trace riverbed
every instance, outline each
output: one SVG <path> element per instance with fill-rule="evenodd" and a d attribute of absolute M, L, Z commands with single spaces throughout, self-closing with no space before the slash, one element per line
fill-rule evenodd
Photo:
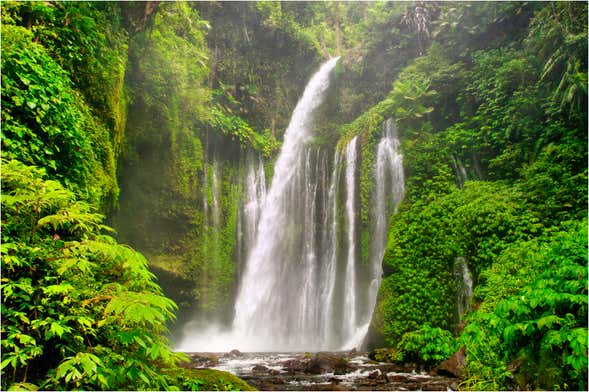
<path fill-rule="evenodd" d="M 410 364 L 402 365 L 375 362 L 368 358 L 367 353 L 353 351 L 349 352 L 293 353 L 243 353 L 236 350 L 229 353 L 187 353 L 191 359 L 190 368 L 211 368 L 230 372 L 238 376 L 259 390 L 303 391 L 314 390 L 422 390 L 440 391 L 456 390 L 458 382 L 457 378 L 451 378 L 429 373 Z"/>

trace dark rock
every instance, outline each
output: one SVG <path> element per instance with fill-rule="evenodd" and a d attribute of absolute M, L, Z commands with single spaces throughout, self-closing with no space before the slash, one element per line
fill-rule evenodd
<path fill-rule="evenodd" d="M 321 374 L 329 372 L 335 372 L 335 374 L 345 374 L 349 369 L 347 358 L 330 353 L 323 352 L 319 352 L 308 362 L 305 368 L 305 373 L 312 374 Z"/>
<path fill-rule="evenodd" d="M 422 383 L 420 387 L 421 390 L 430 391 L 445 391 L 447 390 L 447 386 L 445 384 L 441 383 Z"/>
<path fill-rule="evenodd" d="M 370 379 L 364 379 L 360 381 L 360 385 L 362 386 L 366 386 L 373 387 L 379 384 L 378 383 L 376 380 Z"/>
<path fill-rule="evenodd" d="M 232 349 L 234 350 L 231 350 L 228 354 L 233 357 L 239 357 L 243 356 L 243 352 L 242 354 L 239 350 L 236 349 Z"/>
<path fill-rule="evenodd" d="M 279 390 L 279 388 L 273 383 L 269 382 L 266 382 L 262 383 L 257 386 L 259 390 L 266 391 L 272 391 Z"/>
<path fill-rule="evenodd" d="M 309 390 L 322 391 L 343 391 L 350 390 L 344 386 L 337 384 L 331 383 L 329 384 L 318 384 L 312 385 L 309 389 Z"/>
<path fill-rule="evenodd" d="M 269 373 L 269 368 L 265 366 L 261 365 L 255 365 L 252 369 L 252 373 L 256 374 Z"/>
<path fill-rule="evenodd" d="M 375 379 L 379 378 L 382 374 L 382 372 L 378 369 L 369 374 L 368 377 L 370 379 Z"/>
<path fill-rule="evenodd" d="M 213 355 L 192 354 L 191 357 L 192 357 L 191 364 L 193 368 L 207 368 L 212 367 L 218 365 L 219 360 L 217 356 Z"/>
<path fill-rule="evenodd" d="M 303 361 L 296 359 L 291 359 L 285 361 L 280 364 L 283 368 L 287 372 L 292 374 L 296 372 L 301 372 L 305 370 L 305 364 Z"/>
<path fill-rule="evenodd" d="M 408 370 L 404 365 L 388 363 L 383 365 L 379 365 L 379 369 L 385 373 L 395 372 L 396 373 L 408 372 L 410 373 L 413 369 Z"/>
<path fill-rule="evenodd" d="M 388 375 L 388 379 L 392 382 L 407 382 L 409 381 L 409 377 L 407 375 L 399 374 L 391 374 L 393 375 Z"/>
<path fill-rule="evenodd" d="M 285 384 L 285 381 L 281 378 L 276 377 L 273 377 L 265 379 L 265 382 L 277 385 L 281 385 Z"/>
<path fill-rule="evenodd" d="M 464 374 L 465 354 L 465 349 L 463 346 L 459 351 L 454 354 L 447 360 L 440 363 L 436 369 L 436 373 L 440 375 L 453 377 L 460 378 Z"/>
<path fill-rule="evenodd" d="M 270 375 L 276 375 L 280 374 L 280 371 L 275 369 L 270 369 L 269 372 Z"/>

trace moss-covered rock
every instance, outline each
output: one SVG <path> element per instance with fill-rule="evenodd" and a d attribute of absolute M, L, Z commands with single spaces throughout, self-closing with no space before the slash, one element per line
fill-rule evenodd
<path fill-rule="evenodd" d="M 253 391 L 257 390 L 238 377 L 228 372 L 211 369 L 192 369 L 190 370 L 186 370 L 186 375 L 188 375 L 192 378 L 200 380 L 203 382 L 200 387 L 201 390 L 230 390 Z"/>

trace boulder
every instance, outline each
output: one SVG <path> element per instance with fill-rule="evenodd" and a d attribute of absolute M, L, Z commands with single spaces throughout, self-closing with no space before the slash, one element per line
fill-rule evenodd
<path fill-rule="evenodd" d="M 212 354 L 191 354 L 191 364 L 193 368 L 208 368 L 213 367 L 218 365 L 218 357 Z"/>
<path fill-rule="evenodd" d="M 409 382 L 409 378 L 408 375 L 404 374 L 390 374 L 389 373 L 388 378 L 390 381 L 391 382 L 397 382 L 404 383 Z"/>
<path fill-rule="evenodd" d="M 281 362 L 280 364 L 287 373 L 293 374 L 297 372 L 301 372 L 305 370 L 305 365 L 303 361 L 296 359 L 292 359 Z"/>
<path fill-rule="evenodd" d="M 308 362 L 305 368 L 305 373 L 312 374 L 321 374 L 330 372 L 334 372 L 336 374 L 345 374 L 349 369 L 347 358 L 330 353 L 324 352 L 319 352 Z"/>
<path fill-rule="evenodd" d="M 448 359 L 440 363 L 436 369 L 436 373 L 439 375 L 461 378 L 464 373 L 465 355 L 465 349 L 463 346 L 459 351 L 455 353 Z"/>
<path fill-rule="evenodd" d="M 269 373 L 269 368 L 265 366 L 261 365 L 255 365 L 252 369 L 252 373 L 254 374 L 258 374 Z"/>

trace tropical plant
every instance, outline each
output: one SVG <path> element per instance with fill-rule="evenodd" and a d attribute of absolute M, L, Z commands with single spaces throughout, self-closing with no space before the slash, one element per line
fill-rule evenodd
<path fill-rule="evenodd" d="M 398 350 L 402 351 L 402 356 L 405 361 L 413 361 L 423 363 L 428 366 L 434 366 L 442 361 L 447 359 L 460 348 L 459 342 L 454 337 L 451 332 L 438 328 L 433 328 L 426 324 L 414 331 L 404 334 L 397 346 Z"/>

